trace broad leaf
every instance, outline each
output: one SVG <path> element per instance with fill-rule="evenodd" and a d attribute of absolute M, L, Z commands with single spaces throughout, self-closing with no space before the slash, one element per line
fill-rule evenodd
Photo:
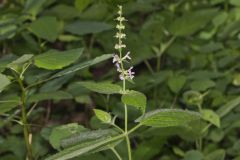
<path fill-rule="evenodd" d="M 36 0 L 38 1 L 34 0 L 27 0 L 25 4 L 24 11 L 25 12 L 32 15 L 32 16 L 36 16 L 42 7 L 43 5 L 47 0 Z"/>
<path fill-rule="evenodd" d="M 0 74 L 0 94 L 4 89 L 4 88 L 10 84 L 11 83 L 9 79 L 7 78 L 8 77 L 2 74 Z"/>
<path fill-rule="evenodd" d="M 191 12 L 187 12 L 182 16 L 173 21 L 173 22 L 170 26 L 170 30 L 174 35 L 179 36 L 183 36 L 190 35 L 194 33 L 203 27 L 209 22 L 211 21 L 214 15 L 216 15 L 217 11 L 218 10 L 212 9 L 207 9 L 203 10 L 200 10 Z"/>
<path fill-rule="evenodd" d="M 54 128 L 51 133 L 49 139 L 50 142 L 53 147 L 54 148 L 58 150 L 60 150 L 61 145 L 61 141 L 65 138 L 67 138 L 71 136 L 76 135 L 86 130 L 83 126 L 81 126 L 76 123 L 71 123 L 69 124 L 68 124 L 60 126 Z"/>
<path fill-rule="evenodd" d="M 213 124 L 218 127 L 220 127 L 220 118 L 218 114 L 211 110 L 207 109 L 203 109 L 201 112 L 202 114 L 202 118 L 207 121 Z"/>
<path fill-rule="evenodd" d="M 102 146 L 106 146 L 112 142 L 116 141 L 124 137 L 122 136 L 115 136 L 117 137 L 109 138 L 102 138 L 88 142 L 77 145 L 74 146 L 69 148 L 65 149 L 62 151 L 54 155 L 47 158 L 45 159 L 48 160 L 65 160 L 70 159 L 74 157 L 78 157 L 83 155 L 87 153 L 93 152 L 93 151 L 102 147 Z"/>
<path fill-rule="evenodd" d="M 86 130 L 80 133 L 75 135 L 69 136 L 68 137 L 61 140 L 61 146 L 64 148 L 66 148 L 83 143 L 88 142 L 99 139 L 103 138 L 107 138 L 115 135 L 118 133 L 115 130 L 111 129 L 100 129 L 98 130 L 92 130 L 90 131 Z"/>
<path fill-rule="evenodd" d="M 89 4 L 91 4 L 92 0 L 75 0 L 75 3 L 74 4 L 77 9 L 81 11 L 82 11 L 87 7 L 88 7 Z"/>
<path fill-rule="evenodd" d="M 121 99 L 124 104 L 132 106 L 137 108 L 138 109 L 143 113 L 145 112 L 147 100 L 146 96 L 142 93 L 137 91 L 131 90 L 132 91 L 127 91 L 127 93 L 123 94 Z"/>
<path fill-rule="evenodd" d="M 88 89 L 95 92 L 105 94 L 115 94 L 120 93 L 121 89 L 121 87 L 119 85 L 113 84 L 109 82 L 98 82 L 100 83 L 92 82 L 79 82 L 76 84 L 79 84 Z"/>
<path fill-rule="evenodd" d="M 236 97 L 236 98 L 230 101 L 226 104 L 221 107 L 216 111 L 217 113 L 221 118 L 228 114 L 230 112 L 235 108 L 239 106 L 240 104 L 240 97 Z"/>
<path fill-rule="evenodd" d="M 7 112 L 16 107 L 20 104 L 20 98 L 18 96 L 14 95 L 6 95 L 0 98 L 0 114 Z"/>
<path fill-rule="evenodd" d="M 72 73 L 85 68 L 96 64 L 106 60 L 112 57 L 112 54 L 107 54 L 100 56 L 93 59 L 94 60 L 89 60 L 89 61 L 78 64 L 75 65 L 67 68 L 59 72 L 52 76 L 52 78 L 60 77 L 61 76 Z"/>
<path fill-rule="evenodd" d="M 177 93 L 181 90 L 184 85 L 186 81 L 186 77 L 182 75 L 178 75 L 180 76 L 174 76 L 169 79 L 168 84 L 168 85 L 172 92 L 173 91 L 175 93 Z"/>
<path fill-rule="evenodd" d="M 83 49 L 81 48 L 77 49 L 74 49 L 66 51 L 61 51 L 51 50 L 42 54 L 39 55 L 34 58 L 35 64 L 37 67 L 51 70 L 60 69 L 69 65 L 76 61 L 81 55 L 83 51 Z"/>
<path fill-rule="evenodd" d="M 136 120 L 136 122 L 140 122 L 143 125 L 155 127 L 162 127 L 181 126 L 186 126 L 186 128 L 188 124 L 193 121 L 200 120 L 201 116 L 196 112 L 189 111 L 177 109 L 159 109 L 147 113 Z"/>
<path fill-rule="evenodd" d="M 112 28 L 112 26 L 103 22 L 87 21 L 77 21 L 75 22 L 70 24 L 65 27 L 65 31 L 75 34 L 79 35 L 83 35 L 93 33 L 97 33 L 102 32 L 108 30 Z"/>
<path fill-rule="evenodd" d="M 31 25 L 29 27 L 30 31 L 32 32 L 39 37 L 47 40 L 51 42 L 53 42 L 57 39 L 59 32 L 59 28 L 60 24 L 57 20 L 56 17 L 42 17 L 31 23 Z"/>
<path fill-rule="evenodd" d="M 56 100 L 71 99 L 73 98 L 72 95 L 66 92 L 62 91 L 57 91 L 53 92 L 45 92 L 39 93 L 32 95 L 29 97 L 27 102 L 32 103 L 32 102 L 36 102 L 46 100 Z"/>
<path fill-rule="evenodd" d="M 105 123 L 110 123 L 111 121 L 111 115 L 108 113 L 104 111 L 98 109 L 94 109 L 94 112 L 97 118 L 101 121 Z"/>
<path fill-rule="evenodd" d="M 204 159 L 204 155 L 199 151 L 195 150 L 191 150 L 187 152 L 186 153 L 183 160 L 203 160 Z"/>
<path fill-rule="evenodd" d="M 205 160 L 224 160 L 225 158 L 225 154 L 226 154 L 224 149 L 219 149 L 217 150 L 216 150 L 205 156 Z"/>
<path fill-rule="evenodd" d="M 204 91 L 215 86 L 215 82 L 211 80 L 195 80 L 197 81 L 193 81 L 190 85 L 192 90 L 200 91 Z"/>

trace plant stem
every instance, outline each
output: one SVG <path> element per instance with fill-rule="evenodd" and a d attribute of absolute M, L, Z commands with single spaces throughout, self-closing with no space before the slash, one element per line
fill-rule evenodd
<path fill-rule="evenodd" d="M 30 141 L 31 141 L 30 138 L 30 133 L 28 125 L 27 125 L 28 123 L 26 111 L 26 91 L 23 84 L 22 80 L 19 78 L 18 77 L 18 82 L 21 89 L 21 104 L 22 102 L 21 107 L 21 113 L 22 117 L 21 117 L 23 125 L 23 131 L 25 142 L 25 143 L 27 150 L 27 154 L 28 160 L 33 160 L 32 149 Z"/>
<path fill-rule="evenodd" d="M 121 156 L 119 154 L 116 150 L 116 149 L 112 147 L 110 148 L 118 159 L 118 160 L 122 160 Z"/>

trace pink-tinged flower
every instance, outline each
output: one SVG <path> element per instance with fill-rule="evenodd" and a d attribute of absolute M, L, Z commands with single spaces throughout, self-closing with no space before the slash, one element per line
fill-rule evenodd
<path fill-rule="evenodd" d="M 119 63 L 120 61 L 120 57 L 116 54 L 114 54 L 113 57 L 113 61 L 111 62 L 115 63 L 115 62 Z"/>
<path fill-rule="evenodd" d="M 132 71 L 133 67 L 131 67 L 127 70 L 128 76 L 128 78 L 133 79 L 135 74 L 136 73 Z"/>
<path fill-rule="evenodd" d="M 117 63 L 114 65 L 117 67 L 117 71 L 120 72 L 122 72 L 120 66 L 120 65 L 121 64 Z"/>

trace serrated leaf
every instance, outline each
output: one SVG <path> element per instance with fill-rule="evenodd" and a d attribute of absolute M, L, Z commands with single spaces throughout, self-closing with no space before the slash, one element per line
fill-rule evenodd
<path fill-rule="evenodd" d="M 57 38 L 59 34 L 59 26 L 61 26 L 57 20 L 56 17 L 42 17 L 33 22 L 31 24 L 29 27 L 30 31 L 34 33 L 35 35 L 39 37 L 47 40 L 51 42 L 54 42 Z"/>
<path fill-rule="evenodd" d="M 96 150 L 104 146 L 108 146 L 106 145 L 113 143 L 114 141 L 118 141 L 120 139 L 124 137 L 124 135 L 120 135 L 112 138 L 102 138 L 92 141 L 84 143 L 65 149 L 62 151 L 54 155 L 47 158 L 45 159 L 48 160 L 65 160 L 70 159 L 74 157 L 79 157 L 87 153 L 94 152 L 94 150 Z"/>
<path fill-rule="evenodd" d="M 65 27 L 65 31 L 75 34 L 79 35 L 83 35 L 93 33 L 97 33 L 102 32 L 108 30 L 112 28 L 112 25 L 107 24 L 103 22 L 89 21 L 76 21 L 76 22 L 69 24 L 66 26 Z"/>
<path fill-rule="evenodd" d="M 62 71 L 59 72 L 52 76 L 52 78 L 60 77 L 61 76 L 72 73 L 85 68 L 96 64 L 108 59 L 112 57 L 112 54 L 106 54 L 101 56 L 100 56 L 93 59 L 94 60 L 89 60 L 89 61 L 78 64 L 75 65 L 62 70 Z"/>
<path fill-rule="evenodd" d="M 80 49 L 74 49 L 66 51 L 62 51 L 52 50 L 49 51 L 39 55 L 34 58 L 35 64 L 37 67 L 46 69 L 50 70 L 61 69 L 71 64 L 77 60 L 81 55 L 83 51 L 83 48 L 78 48 Z"/>
<path fill-rule="evenodd" d="M 8 86 L 11 82 L 10 81 L 7 77 L 6 75 L 0 74 L 0 94 L 4 89 L 4 88 Z"/>
<path fill-rule="evenodd" d="M 142 93 L 137 91 L 131 90 L 132 91 L 127 91 L 127 93 L 123 94 L 121 98 L 121 99 L 124 104 L 132 106 L 137 108 L 138 109 L 143 113 L 145 112 L 147 100 L 146 96 Z"/>
<path fill-rule="evenodd" d="M 109 82 L 98 82 L 100 83 L 92 82 L 77 82 L 77 84 L 79 84 L 88 89 L 94 92 L 105 94 L 115 94 L 120 93 L 121 89 L 121 87 L 119 85 L 113 84 Z"/>
<path fill-rule="evenodd" d="M 207 109 L 203 109 L 201 112 L 202 116 L 203 119 L 213 124 L 218 127 L 220 127 L 220 118 L 218 114 L 211 110 Z"/>
<path fill-rule="evenodd" d="M 67 138 L 74 135 L 78 134 L 86 130 L 83 126 L 79 125 L 76 123 L 72 123 L 68 124 L 60 126 L 53 128 L 53 129 L 50 135 L 49 140 L 54 149 L 60 150 L 61 145 L 61 141 L 65 138 Z"/>
<path fill-rule="evenodd" d="M 142 116 L 136 120 L 136 122 L 140 122 L 143 125 L 155 127 L 163 127 L 180 126 L 187 126 L 188 124 L 189 123 L 196 120 L 200 120 L 201 116 L 196 112 L 189 111 L 177 109 L 159 109 L 147 113 Z"/>
<path fill-rule="evenodd" d="M 94 109 L 94 112 L 97 118 L 101 121 L 105 123 L 110 123 L 111 121 L 111 115 L 108 113 L 104 111 L 98 109 Z"/>
<path fill-rule="evenodd" d="M 172 92 L 173 91 L 175 93 L 177 93 L 181 90 L 184 85 L 186 81 L 186 77 L 182 75 L 178 75 L 180 76 L 176 76 L 170 77 L 170 79 L 168 81 L 168 85 Z"/>
<path fill-rule="evenodd" d="M 30 103 L 35 102 L 46 100 L 56 100 L 71 99 L 73 98 L 72 95 L 66 92 L 62 91 L 56 91 L 54 92 L 44 92 L 35 94 L 30 96 L 27 101 L 28 102 Z"/>
<path fill-rule="evenodd" d="M 61 145 L 63 148 L 67 148 L 78 144 L 88 142 L 94 140 L 96 140 L 102 138 L 107 138 L 117 134 L 117 132 L 115 130 L 111 129 L 98 129 L 100 130 L 95 130 L 87 131 L 87 130 L 75 135 L 70 136 L 61 140 Z"/>

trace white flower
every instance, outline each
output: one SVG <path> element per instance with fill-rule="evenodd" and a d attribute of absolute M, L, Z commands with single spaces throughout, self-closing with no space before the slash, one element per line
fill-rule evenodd
<path fill-rule="evenodd" d="M 116 33 L 115 37 L 121 39 L 122 39 L 126 37 L 126 34 L 122 33 Z"/>
<path fill-rule="evenodd" d="M 126 60 L 127 59 L 131 60 L 131 57 L 129 56 L 130 54 L 130 52 L 126 52 L 128 53 L 122 58 L 122 60 Z"/>
<path fill-rule="evenodd" d="M 121 24 L 122 25 L 119 24 L 115 27 L 120 30 L 125 29 L 125 26 Z"/>
<path fill-rule="evenodd" d="M 121 64 L 117 63 L 114 65 L 117 67 L 117 71 L 119 72 L 123 72 L 122 71 L 120 67 L 120 65 Z"/>
<path fill-rule="evenodd" d="M 114 54 L 113 57 L 113 62 L 112 60 L 113 63 L 118 62 L 119 63 L 120 61 L 120 57 L 116 54 Z"/>

